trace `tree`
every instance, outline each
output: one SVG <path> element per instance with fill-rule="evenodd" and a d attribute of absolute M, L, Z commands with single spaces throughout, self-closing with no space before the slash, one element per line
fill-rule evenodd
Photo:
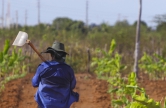
<path fill-rule="evenodd" d="M 88 32 L 87 31 L 85 27 L 85 26 L 84 22 L 80 21 L 73 21 L 71 25 L 70 26 L 71 31 L 79 32 L 84 33 Z"/>
<path fill-rule="evenodd" d="M 166 22 L 161 22 L 163 23 L 158 24 L 157 29 L 157 31 L 163 31 L 161 30 L 165 31 L 166 27 Z"/>
<path fill-rule="evenodd" d="M 162 15 L 156 15 L 153 19 L 154 22 L 158 24 L 163 24 L 161 23 L 166 22 L 166 14 Z"/>
<path fill-rule="evenodd" d="M 157 25 L 156 30 L 159 31 L 165 31 L 166 23 L 166 14 L 162 14 L 164 15 L 156 15 L 153 19 L 153 23 L 154 21 Z"/>
<path fill-rule="evenodd" d="M 101 32 L 108 32 L 110 28 L 110 26 L 106 23 L 101 23 L 99 27 Z"/>
<path fill-rule="evenodd" d="M 122 20 L 124 21 L 118 21 L 114 24 L 116 25 L 114 26 L 123 27 L 129 26 L 129 24 L 127 20 Z"/>
<path fill-rule="evenodd" d="M 142 0 L 139 0 L 140 4 L 139 11 L 139 15 L 137 23 L 136 36 L 135 48 L 134 57 L 135 61 L 134 62 L 134 71 L 136 74 L 138 79 L 138 68 L 139 70 L 138 65 L 139 56 L 140 46 L 140 25 L 142 10 Z"/>
<path fill-rule="evenodd" d="M 53 22 L 52 26 L 56 28 L 56 30 L 70 30 L 70 27 L 73 22 L 71 19 L 67 18 L 55 18 L 57 19 L 53 20 Z"/>
<path fill-rule="evenodd" d="M 144 27 L 148 28 L 147 23 L 144 21 L 140 21 L 140 25 L 143 27 Z M 137 22 L 139 21 L 135 21 L 133 24 L 133 26 L 137 26 Z"/>

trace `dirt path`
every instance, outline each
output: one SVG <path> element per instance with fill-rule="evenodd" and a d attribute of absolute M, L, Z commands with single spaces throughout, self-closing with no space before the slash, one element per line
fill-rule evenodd
<path fill-rule="evenodd" d="M 69 108 L 110 108 L 110 97 L 108 93 L 107 95 L 107 89 L 108 85 L 105 81 L 99 80 L 92 76 L 84 73 L 85 74 L 76 74 L 77 84 L 75 90 L 77 92 L 80 94 L 80 98 L 79 102 L 72 104 L 73 105 Z M 0 98 L 0 108 L 36 108 L 37 106 L 36 102 L 34 100 L 34 95 L 37 89 L 38 88 L 33 88 L 31 84 L 31 80 L 33 76 L 34 73 L 30 73 L 32 74 L 28 74 L 25 78 L 19 79 L 12 81 L 7 84 L 6 83 L 6 88 L 1 97 Z M 144 88 L 145 88 L 147 94 L 152 98 L 157 101 L 161 101 L 166 95 L 166 81 L 150 81 L 146 79 L 144 80 L 139 82 L 139 85 Z"/>
<path fill-rule="evenodd" d="M 149 97 L 155 100 L 161 102 L 159 101 L 163 101 L 163 100 L 166 96 L 166 81 L 164 80 L 152 81 L 147 80 L 143 81 L 141 85 L 142 85 L 142 86 L 146 91 L 147 95 L 149 95 Z"/>
<path fill-rule="evenodd" d="M 72 104 L 71 108 L 110 108 L 110 97 L 108 93 L 107 95 L 107 86 L 108 84 L 104 81 L 98 80 L 94 77 L 88 74 L 76 74 L 77 84 L 75 90 L 77 92 L 80 94 L 80 98 L 79 102 Z M 34 95 L 37 89 L 32 87 L 31 82 L 31 78 L 33 77 L 33 73 L 29 74 L 24 78 L 20 79 L 19 79 L 9 82 L 6 86 L 6 88 L 0 99 L 0 108 L 36 108 L 37 106 L 35 101 L 34 100 Z"/>

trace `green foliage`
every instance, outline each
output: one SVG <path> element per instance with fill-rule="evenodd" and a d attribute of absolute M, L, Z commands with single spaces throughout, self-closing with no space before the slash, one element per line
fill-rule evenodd
<path fill-rule="evenodd" d="M 3 55 L 6 55 L 10 47 L 10 43 L 9 45 L 10 41 L 8 40 L 6 40 L 5 43 L 5 45 L 3 49 Z"/>
<path fill-rule="evenodd" d="M 161 24 L 166 22 L 166 14 L 162 14 L 164 15 L 156 15 L 153 20 L 154 22 L 160 25 Z"/>
<path fill-rule="evenodd" d="M 92 60 L 92 66 L 96 66 L 95 68 L 95 72 L 99 78 L 106 80 L 109 84 L 110 87 L 108 92 L 111 94 L 112 106 L 114 108 L 120 108 L 118 107 L 127 108 L 161 108 L 160 104 L 159 102 L 155 102 L 154 100 L 149 98 L 146 94 L 144 89 L 137 86 L 136 75 L 134 72 L 131 72 L 128 76 L 128 78 L 124 77 L 121 76 L 122 72 L 122 70 L 126 68 L 126 66 L 122 65 L 121 62 L 121 57 L 118 53 L 114 53 L 116 45 L 116 43 L 114 39 L 113 41 L 112 39 L 110 48 L 108 52 L 108 53 L 102 50 L 98 50 L 99 53 L 103 53 L 101 57 L 93 57 Z M 150 56 L 146 57 L 146 60 L 151 61 Z M 161 58 L 160 56 L 156 55 L 156 57 Z"/>
<path fill-rule="evenodd" d="M 26 76 L 27 72 L 22 72 L 24 73 L 12 75 L 8 76 L 3 80 L 0 82 L 1 85 L 0 90 L 0 95 L 1 93 L 5 88 L 5 84 L 10 81 L 16 79 L 21 78 Z"/>
<path fill-rule="evenodd" d="M 148 27 L 146 22 L 145 21 L 142 21 L 140 22 L 141 28 L 143 27 L 146 28 Z M 133 26 L 135 26 L 136 28 L 137 24 L 137 22 L 136 20 L 133 24 Z"/>
<path fill-rule="evenodd" d="M 164 22 L 162 23 L 157 26 L 157 31 L 164 31 L 166 27 L 166 22 Z"/>
<path fill-rule="evenodd" d="M 122 20 L 124 21 L 118 21 L 115 23 L 115 27 L 125 27 L 129 26 L 129 24 L 127 20 Z"/>
<path fill-rule="evenodd" d="M 0 52 L 0 62 L 4 61 L 3 60 L 3 52 Z"/>
<path fill-rule="evenodd" d="M 151 78 L 162 78 L 164 72 L 164 76 L 166 73 L 166 58 L 162 56 L 161 56 L 158 54 L 154 53 L 153 56 L 147 55 L 149 54 L 144 53 L 144 54 L 141 58 L 139 62 L 140 62 L 139 66 L 141 70 L 147 73 L 148 73 Z"/>
<path fill-rule="evenodd" d="M 110 40 L 115 39 L 117 43 L 116 48 L 116 52 L 117 52 L 123 56 L 122 60 L 123 64 L 125 64 L 129 67 L 133 67 L 133 54 L 135 43 L 135 35 L 136 27 L 132 25 L 129 24 L 127 20 L 118 21 L 115 25 L 110 25 L 107 23 L 96 24 L 92 24 L 87 27 L 84 23 L 85 22 L 73 20 L 69 18 L 65 18 L 61 17 L 63 18 L 55 18 L 51 24 L 41 24 L 33 26 L 20 26 L 17 30 L 16 28 L 6 29 L 1 29 L 0 32 L 0 43 L 2 43 L 7 39 L 14 40 L 16 35 L 20 29 L 21 30 L 27 32 L 29 36 L 29 39 L 32 41 L 39 51 L 43 51 L 44 50 L 49 46 L 51 46 L 54 41 L 57 40 L 62 42 L 65 43 L 65 46 L 73 46 L 72 57 L 70 57 L 70 60 L 77 71 L 82 71 L 82 67 L 84 68 L 84 72 L 86 71 L 87 61 L 87 56 L 86 49 L 89 48 L 91 52 L 91 57 L 95 57 L 99 53 L 94 51 L 96 48 L 105 49 L 106 52 L 108 52 L 110 43 Z M 151 57 L 153 52 L 160 52 L 161 55 L 165 56 L 166 54 L 166 47 L 165 40 L 166 40 L 164 28 L 164 25 L 160 31 L 150 30 L 147 26 L 145 22 L 141 22 L 142 26 L 141 27 L 141 32 L 142 38 L 141 36 L 140 52 L 147 52 L 149 53 Z M 75 44 L 79 41 L 79 49 L 75 48 Z M 80 55 L 76 55 L 78 54 L 77 50 L 81 51 Z M 160 24 L 165 22 L 165 20 L 164 20 L 159 23 Z M 66 49 L 67 53 L 71 50 Z M 0 54 L 0 59 L 1 61 L 2 54 Z M 162 17 L 159 19 L 163 19 L 166 17 Z M 37 56 L 34 61 L 37 61 Z M 80 62 L 78 61 L 81 61 L 81 65 L 79 64 Z M 125 71 L 128 72 L 130 71 Z M 80 69 L 81 66 L 81 70 Z"/>
<path fill-rule="evenodd" d="M 54 20 L 52 25 L 54 29 L 55 28 L 57 30 L 62 30 L 71 31 L 74 32 L 72 31 L 80 32 L 84 33 L 85 31 L 84 23 L 81 21 L 72 21 L 71 19 L 67 18 L 58 18 Z"/>
<path fill-rule="evenodd" d="M 79 42 L 76 42 L 74 48 L 72 47 L 74 46 L 71 46 L 65 47 L 69 50 L 69 54 L 66 58 L 66 63 L 67 63 L 73 68 L 75 72 L 84 72 L 86 68 L 86 64 L 84 63 L 86 59 L 87 53 L 83 53 L 82 50 L 83 49 L 79 46 Z"/>
<path fill-rule="evenodd" d="M 27 70 L 26 72 L 27 66 L 29 64 L 24 64 L 24 61 L 26 58 L 27 57 L 22 55 L 22 51 L 20 48 L 17 52 L 15 47 L 14 49 L 13 49 L 10 55 L 9 50 L 10 46 L 10 42 L 11 41 L 7 40 L 6 39 L 5 44 L 3 48 L 3 52 L 0 52 L 0 85 L 2 85 L 2 88 L 1 86 L 0 90 L 4 89 L 4 84 L 13 79 L 19 78 L 25 76 L 27 72 Z"/>
<path fill-rule="evenodd" d="M 117 53 L 113 54 L 114 50 L 115 50 L 116 44 L 115 40 L 113 39 L 111 42 L 110 48 L 108 52 L 107 54 L 107 52 L 103 50 L 99 50 L 99 48 L 97 51 L 98 53 L 104 55 L 101 57 L 93 57 L 92 60 L 91 66 L 94 67 L 95 67 L 95 73 L 100 77 L 98 78 L 106 79 L 109 81 L 107 82 L 112 82 L 113 79 L 109 77 L 117 76 L 119 76 L 115 78 L 119 78 L 120 76 L 120 71 L 126 68 L 127 67 L 123 65 L 122 66 L 120 62 L 121 60 L 121 56 Z"/>
<path fill-rule="evenodd" d="M 115 92 L 119 89 L 116 88 L 118 87 L 122 84 L 124 83 L 124 79 L 121 79 L 122 70 L 123 70 L 127 67 L 121 64 L 121 57 L 118 53 L 114 53 L 116 45 L 116 43 L 114 39 L 111 42 L 110 48 L 108 52 L 107 54 L 107 52 L 103 50 L 98 50 L 100 49 L 96 50 L 104 56 L 100 57 L 93 57 L 92 60 L 91 66 L 95 67 L 95 72 L 99 78 L 106 80 L 108 81 L 106 82 L 109 82 L 110 87 L 109 92 Z M 123 101 L 115 100 L 117 101 L 113 101 L 113 103 L 115 103 L 119 104 L 119 105 L 123 103 Z M 121 94 L 121 92 L 118 93 Z"/>
<path fill-rule="evenodd" d="M 116 94 L 116 98 L 115 96 L 112 100 L 112 103 L 114 107 L 115 108 L 123 107 L 128 108 L 161 108 L 161 106 L 159 102 L 156 102 L 152 99 L 147 96 L 144 89 L 139 87 L 138 86 L 136 80 L 136 75 L 133 71 L 130 75 L 129 73 L 128 81 L 124 81 L 120 84 L 119 85 L 117 89 L 116 87 L 116 90 L 110 92 Z"/>
<path fill-rule="evenodd" d="M 135 24 L 130 26 L 127 20 L 117 22 L 114 26 L 104 23 L 97 25 L 86 27 L 82 21 L 74 21 L 68 18 L 57 18 L 50 24 L 40 24 L 35 26 L 31 26 L 19 27 L 19 30 L 22 30 L 28 33 L 29 37 L 33 42 L 39 50 L 44 50 L 49 46 L 56 40 L 58 40 L 66 44 L 66 51 L 70 54 L 67 58 L 67 62 L 73 67 L 76 72 L 85 72 L 87 63 L 87 54 L 86 49 L 90 48 L 92 60 L 92 65 L 98 77 L 107 80 L 110 84 L 110 93 L 116 93 L 117 97 L 114 100 L 114 104 L 119 108 L 119 104 L 127 108 L 131 106 L 146 108 L 144 104 L 149 100 L 151 100 L 146 97 L 143 89 L 138 87 L 135 81 L 133 73 L 131 76 L 134 78 L 130 78 L 122 77 L 124 71 L 126 71 L 126 66 L 121 64 L 125 64 L 131 67 L 133 64 L 133 54 L 135 43 L 135 33 L 136 29 Z M 145 22 L 141 22 L 141 40 L 140 52 L 148 52 L 140 59 L 140 65 L 141 71 L 149 73 L 153 77 L 160 77 L 165 75 L 165 62 L 166 48 L 165 39 L 166 41 L 165 32 L 165 15 L 156 18 L 156 22 L 158 23 L 157 30 L 150 30 L 147 26 Z M 1 79 L 5 79 L 11 75 L 19 75 L 23 72 L 26 71 L 27 65 L 26 63 L 23 63 L 26 57 L 22 55 L 21 49 L 18 53 L 15 48 L 9 53 L 9 48 L 10 44 L 6 40 L 4 48 L 0 52 L 0 73 Z M 13 40 L 18 32 L 18 29 L 14 28 L 9 29 L 11 30 L 5 29 L 0 30 L 0 43 L 4 43 L 4 40 L 9 39 Z M 145 103 L 142 103 L 139 101 L 140 97 L 145 99 Z M 153 52 L 159 52 L 162 56 L 158 54 L 152 55 Z M 133 96 L 136 91 L 140 91 L 140 95 L 136 94 Z M 110 44 L 110 40 L 112 40 L 110 47 L 104 47 Z M 154 108 L 157 103 L 152 101 Z M 93 50 L 97 48 L 100 48 L 95 52 Z M 1 87 L 4 88 L 3 84 Z M 114 97 L 113 95 L 110 96 Z"/>

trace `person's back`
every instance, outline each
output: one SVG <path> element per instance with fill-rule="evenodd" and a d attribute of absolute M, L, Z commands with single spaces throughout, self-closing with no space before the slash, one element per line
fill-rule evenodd
<path fill-rule="evenodd" d="M 35 75 L 32 80 L 32 85 L 35 87 L 39 87 L 37 93 L 36 91 L 35 99 L 38 104 L 41 108 L 69 108 L 70 106 L 73 102 L 77 102 L 79 98 L 79 94 L 74 92 L 73 91 L 74 87 L 75 89 L 76 81 L 73 70 L 71 67 L 64 62 L 58 62 L 55 60 L 51 60 L 53 61 L 48 61 L 41 63 L 38 67 Z"/>

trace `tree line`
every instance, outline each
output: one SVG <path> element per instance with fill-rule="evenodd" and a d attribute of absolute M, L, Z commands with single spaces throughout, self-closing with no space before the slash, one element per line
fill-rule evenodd
<path fill-rule="evenodd" d="M 67 62 L 72 65 L 77 72 L 84 71 L 86 71 L 88 62 L 89 62 L 87 58 L 88 56 L 87 49 L 89 49 L 91 57 L 97 56 L 100 57 L 103 55 L 95 52 L 95 49 L 99 48 L 108 51 L 112 39 L 116 39 L 115 40 L 117 44 L 117 48 L 116 49 L 118 53 L 122 55 L 122 62 L 128 65 L 131 70 L 134 60 L 133 56 L 134 56 L 135 35 L 137 22 L 134 23 L 130 25 L 127 20 L 119 21 L 116 22 L 115 25 L 110 25 L 106 23 L 98 24 L 100 25 L 94 24 L 90 24 L 89 26 L 85 25 L 85 23 L 81 21 L 73 20 L 69 18 L 57 18 L 53 20 L 52 24 L 42 24 L 31 26 L 23 26 L 19 25 L 18 28 L 15 28 L 14 24 L 13 24 L 11 29 L 0 29 L 0 41 L 2 45 L 6 39 L 11 39 L 11 45 L 16 36 L 19 31 L 23 31 L 28 33 L 29 37 L 28 38 L 32 41 L 39 51 L 44 51 L 47 47 L 53 45 L 50 43 L 52 43 L 56 40 L 63 42 L 66 46 L 66 50 L 69 54 L 69 57 L 67 57 Z M 156 28 L 156 29 L 147 26 L 146 22 L 142 21 L 141 22 L 141 30 L 140 49 L 141 55 L 139 56 L 142 56 L 144 51 L 145 52 L 151 55 L 154 53 L 156 53 L 165 57 L 166 51 L 165 38 L 166 17 L 165 18 L 164 15 L 159 16 L 155 16 L 154 21 L 158 24 Z M 37 63 L 40 62 L 39 60 Z M 25 50 L 27 49 L 22 49 Z"/>

